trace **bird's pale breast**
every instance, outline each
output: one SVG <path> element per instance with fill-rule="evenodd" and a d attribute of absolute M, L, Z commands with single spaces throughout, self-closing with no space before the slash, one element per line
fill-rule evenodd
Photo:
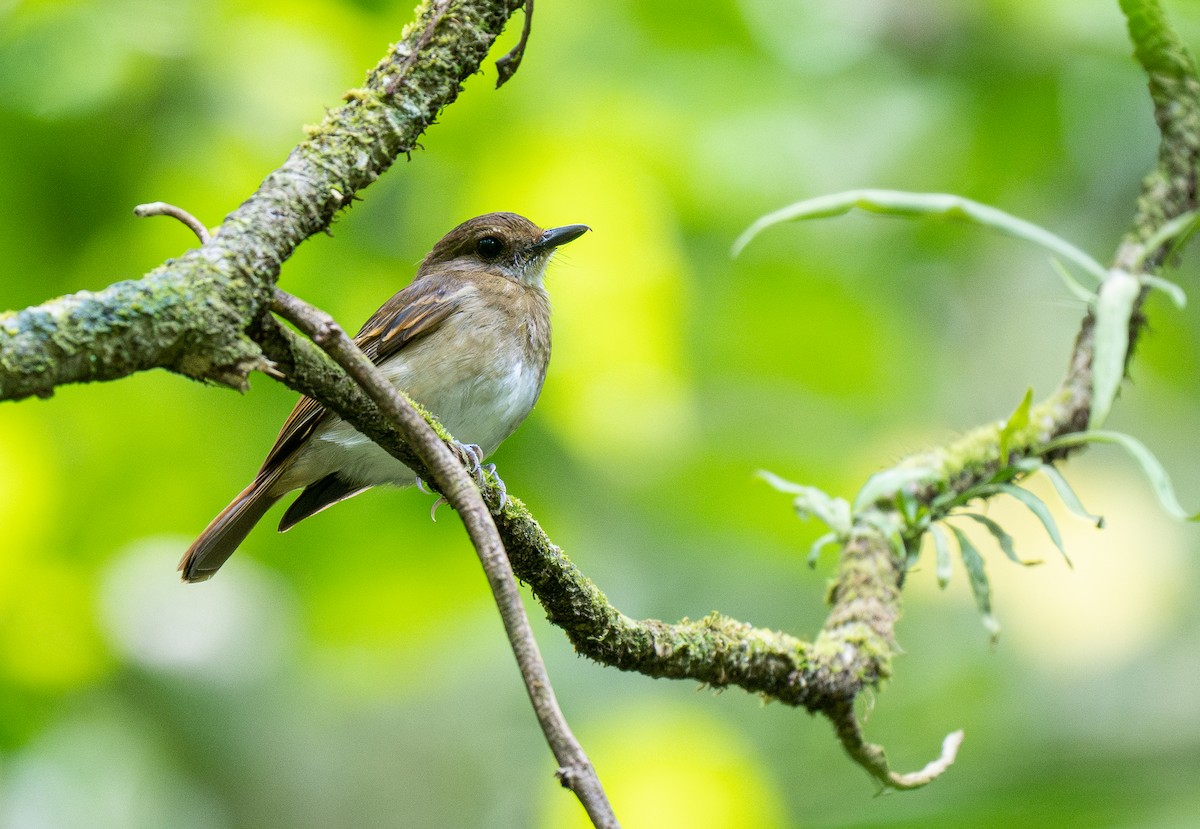
<path fill-rule="evenodd" d="M 499 304 L 470 296 L 462 309 L 448 317 L 432 333 L 412 343 L 379 366 L 391 381 L 436 415 L 451 434 L 462 443 L 478 444 L 486 457 L 521 424 L 539 397 L 548 361 L 548 303 L 543 292 L 516 286 L 522 292 L 519 298 L 541 307 L 528 307 L 526 302 Z M 289 470 L 289 487 L 306 485 L 336 471 L 341 478 L 368 486 L 384 484 L 408 485 L 415 481 L 414 473 L 340 418 L 332 418 L 322 425 Z M 535 348 L 533 341 L 545 337 L 546 348 Z"/>

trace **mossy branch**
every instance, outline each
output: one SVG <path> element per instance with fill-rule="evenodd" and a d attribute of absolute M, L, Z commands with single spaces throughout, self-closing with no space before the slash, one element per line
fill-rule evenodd
<path fill-rule="evenodd" d="M 114 379 L 145 368 L 163 367 L 197 378 L 238 386 L 267 357 L 290 386 L 317 399 L 418 471 L 423 468 L 396 430 L 352 381 L 315 347 L 265 315 L 279 266 L 300 241 L 327 226 L 332 216 L 403 153 L 456 95 L 461 80 L 477 69 L 489 45 L 519 3 L 448 0 L 423 4 L 418 20 L 343 107 L 333 112 L 223 225 L 210 242 L 136 282 L 119 283 L 98 294 L 81 293 L 0 318 L 0 400 L 47 393 L 61 383 Z M 891 771 L 881 749 L 865 742 L 853 710 L 857 695 L 890 676 L 904 572 L 903 549 L 896 549 L 892 529 L 902 523 L 894 504 L 882 500 L 856 513 L 829 593 L 830 615 L 813 643 L 713 613 L 698 621 L 633 620 L 619 612 L 548 537 L 517 498 L 498 511 L 499 493 L 489 487 L 485 493 L 517 576 L 529 585 L 553 622 L 564 629 L 580 653 L 604 664 L 657 677 L 694 679 L 716 686 L 732 685 L 828 716 L 849 754 L 884 785 L 907 789 L 928 783 L 951 763 L 961 733 L 948 737 L 940 758 L 918 773 L 903 775 Z M 1161 263 L 1162 251 L 1144 249 L 1162 225 L 1196 208 L 1196 165 L 1200 140 L 1200 93 L 1192 61 L 1153 0 L 1122 0 L 1138 59 L 1146 70 L 1162 136 L 1158 163 L 1146 180 L 1131 229 L 1116 252 L 1115 268 L 1151 270 Z M 999 422 L 982 427 L 961 440 L 912 459 L 906 464 L 935 469 L 938 477 L 913 493 L 928 503 L 945 491 L 965 492 L 1019 457 L 1037 457 L 1050 438 L 1086 427 L 1090 406 L 1094 321 L 1090 313 L 1083 322 L 1063 385 L 1049 399 L 1031 409 L 1028 427 L 1003 436 Z M 1142 324 L 1139 300 L 1130 317 L 1130 351 Z M 1055 449 L 1045 459 L 1060 458 L 1067 450 Z"/>
<path fill-rule="evenodd" d="M 163 367 L 194 378 L 244 389 L 248 371 L 265 366 L 258 346 L 244 332 L 268 305 L 281 265 L 302 241 L 329 226 L 335 214 L 398 159 L 415 148 L 418 137 L 456 97 L 463 80 L 478 71 L 496 37 L 523 0 L 425 0 L 397 43 L 369 74 L 363 87 L 346 93 L 344 104 L 331 112 L 241 206 L 227 217 L 209 242 L 135 281 L 119 282 L 98 293 L 81 292 L 0 317 L 0 400 L 49 395 L 57 385 L 116 379 L 143 370 Z"/>

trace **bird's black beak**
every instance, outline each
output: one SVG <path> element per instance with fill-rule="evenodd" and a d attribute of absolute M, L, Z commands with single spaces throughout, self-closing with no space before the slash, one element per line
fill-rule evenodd
<path fill-rule="evenodd" d="M 533 251 L 541 251 L 555 248 L 575 240 L 591 229 L 587 225 L 575 224 L 547 229 L 532 247 Z"/>

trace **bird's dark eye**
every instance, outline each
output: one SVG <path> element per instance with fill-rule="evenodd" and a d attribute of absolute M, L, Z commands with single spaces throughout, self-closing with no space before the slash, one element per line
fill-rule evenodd
<path fill-rule="evenodd" d="M 500 239 L 493 236 L 484 236 L 477 241 L 476 246 L 477 253 L 484 259 L 494 259 L 502 253 L 504 246 Z"/>

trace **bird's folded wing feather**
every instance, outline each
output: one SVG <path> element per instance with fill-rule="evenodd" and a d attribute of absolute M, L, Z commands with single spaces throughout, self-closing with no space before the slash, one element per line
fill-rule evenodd
<path fill-rule="evenodd" d="M 407 345 L 437 329 L 440 324 L 460 307 L 464 296 L 463 285 L 446 283 L 429 285 L 430 277 L 416 281 L 396 294 L 368 319 L 354 339 L 356 344 L 373 363 L 377 364 L 395 355 Z M 302 397 L 286 420 L 274 445 L 268 454 L 259 472 L 259 477 L 267 475 L 293 455 L 313 433 L 328 412 L 323 405 L 308 397 Z"/>

